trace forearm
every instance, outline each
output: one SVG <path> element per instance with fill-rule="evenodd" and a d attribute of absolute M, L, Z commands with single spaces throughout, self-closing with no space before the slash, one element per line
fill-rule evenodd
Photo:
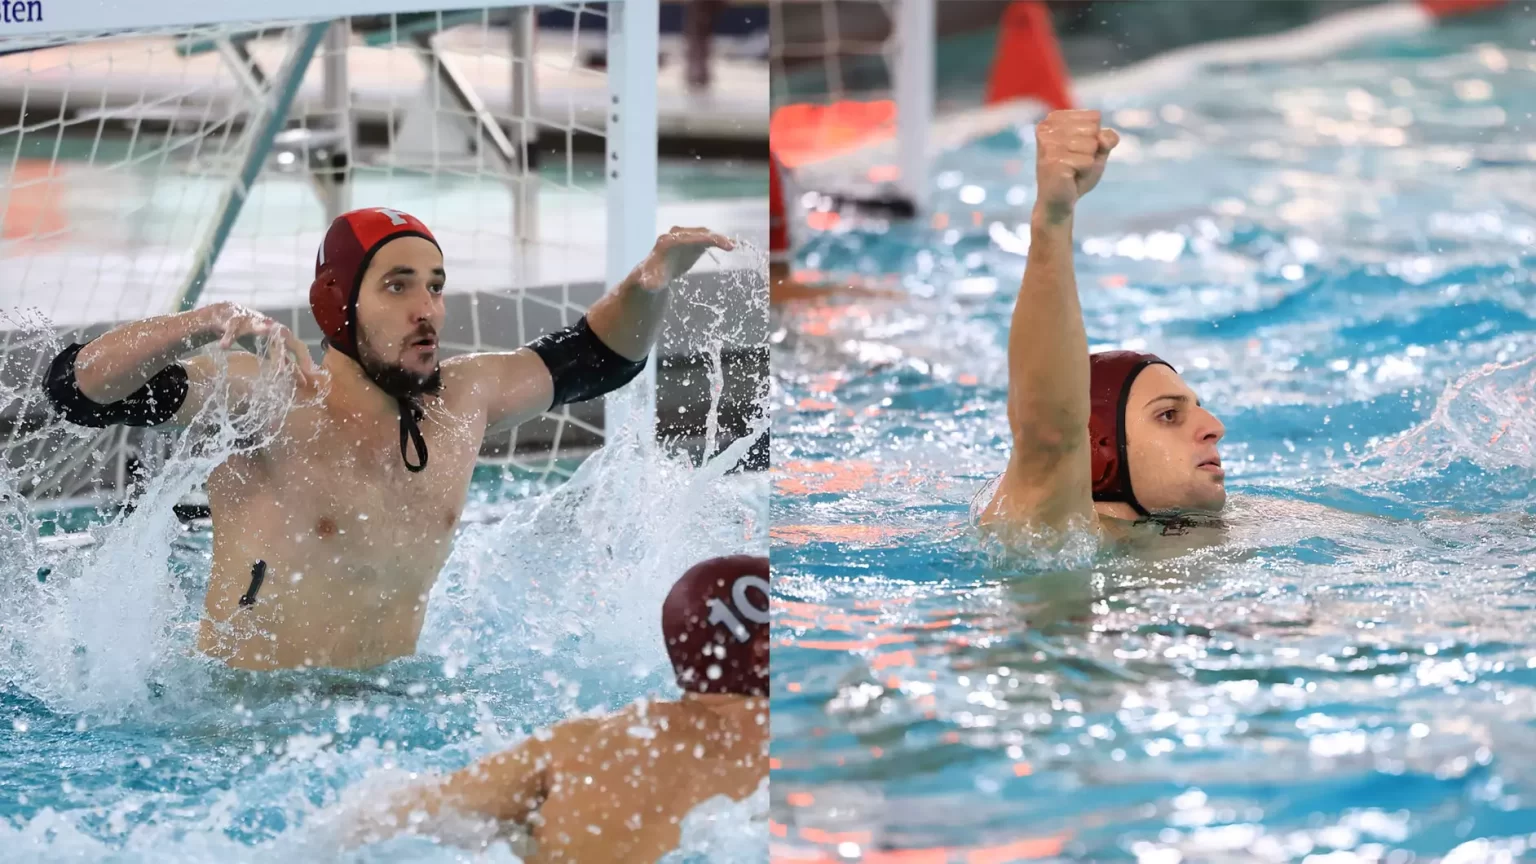
<path fill-rule="evenodd" d="M 385 795 L 382 800 L 375 798 L 361 800 L 349 806 L 342 812 L 343 844 L 349 848 L 381 840 L 411 829 L 429 834 L 442 808 L 437 781 L 428 785 L 396 790 Z"/>
<path fill-rule="evenodd" d="M 115 328 L 85 346 L 76 358 L 76 381 L 81 394 L 100 404 L 112 403 L 127 397 L 184 354 L 218 338 L 218 333 L 210 324 L 206 309 L 148 319 Z"/>
<path fill-rule="evenodd" d="M 516 751 L 494 754 L 452 774 L 400 792 L 393 798 L 384 820 L 385 824 L 403 826 L 432 823 L 442 819 L 446 812 L 498 821 L 524 822 L 540 801 L 535 794 L 537 771 L 530 771 L 526 752 Z"/>
<path fill-rule="evenodd" d="M 1011 322 L 1009 341 L 1009 416 L 1015 437 L 1036 447 L 1068 449 L 1086 434 L 1090 408 L 1090 383 L 1088 349 L 1073 267 L 1072 215 L 1050 214 L 1038 209 L 1032 219 L 1031 243 L 1022 284 Z"/>
<path fill-rule="evenodd" d="M 667 308 L 670 289 L 654 291 L 646 290 L 635 283 L 636 277 L 632 275 L 592 305 L 587 312 L 588 323 L 595 335 L 614 352 L 631 361 L 640 361 L 649 355 Z"/>

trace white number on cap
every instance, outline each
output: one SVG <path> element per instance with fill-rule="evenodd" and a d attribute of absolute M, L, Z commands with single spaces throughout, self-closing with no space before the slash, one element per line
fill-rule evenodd
<path fill-rule="evenodd" d="M 761 577 L 753 576 L 745 576 L 736 581 L 733 591 L 733 603 L 743 616 L 754 623 L 762 624 L 769 621 L 768 593 L 769 589 L 768 582 Z M 753 588 L 759 590 L 764 598 L 764 606 L 759 609 L 750 600 L 747 595 L 747 591 Z"/>
<path fill-rule="evenodd" d="M 768 596 L 768 582 L 762 578 L 755 576 L 744 576 L 737 579 L 734 585 L 732 598 L 735 611 L 718 599 L 711 599 L 709 603 L 710 612 L 709 623 L 727 626 L 739 641 L 747 641 L 751 635 L 741 621 L 744 616 L 748 621 L 758 624 L 767 623 L 769 619 L 769 609 L 766 603 Z M 761 609 L 752 603 L 746 592 L 754 587 L 761 591 L 765 599 L 765 604 Z"/>
<path fill-rule="evenodd" d="M 390 219 L 393 225 L 403 225 L 407 224 L 404 213 L 396 210 L 385 208 L 378 208 L 377 212 L 387 215 Z"/>

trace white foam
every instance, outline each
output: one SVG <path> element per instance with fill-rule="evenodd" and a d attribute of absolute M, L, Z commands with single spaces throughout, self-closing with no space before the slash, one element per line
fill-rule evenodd
<path fill-rule="evenodd" d="M 662 858 L 658 864 L 688 864 L 692 862 L 707 862 L 711 864 L 760 864 L 767 859 L 769 782 L 766 777 L 752 795 L 740 801 L 734 801 L 724 796 L 717 796 L 701 803 L 686 816 L 682 824 L 682 836 L 678 849 Z"/>

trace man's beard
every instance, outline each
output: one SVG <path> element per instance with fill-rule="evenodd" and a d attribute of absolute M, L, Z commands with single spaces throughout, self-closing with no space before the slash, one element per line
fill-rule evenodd
<path fill-rule="evenodd" d="M 388 395 L 398 398 L 410 398 L 420 395 L 435 395 L 439 393 L 442 385 L 440 365 L 434 366 L 432 372 L 425 376 L 405 369 L 402 365 L 385 363 L 370 354 L 367 344 L 359 344 L 359 362 L 366 375 Z"/>

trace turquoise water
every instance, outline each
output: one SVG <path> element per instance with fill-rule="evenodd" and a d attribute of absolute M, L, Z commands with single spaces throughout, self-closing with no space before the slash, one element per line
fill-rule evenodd
<path fill-rule="evenodd" d="M 1152 349 L 1171 361 L 1228 429 L 1221 448 L 1231 494 L 1226 530 L 1152 539 L 1137 552 L 1103 553 L 1069 568 L 1000 558 L 980 544 L 968 521 L 971 498 L 1006 462 L 1006 341 L 1033 198 L 1033 130 L 1009 130 L 941 156 L 934 175 L 937 224 L 858 227 L 811 237 L 800 253 L 803 266 L 900 281 L 913 297 L 788 310 L 775 322 L 774 561 L 776 565 L 772 816 L 783 852 L 839 860 L 1349 861 L 1524 860 L 1536 845 L 1536 520 L 1533 390 L 1536 380 L 1536 20 L 1517 9 L 1504 21 L 1366 44 L 1324 61 L 1235 65 L 1169 89 L 1125 92 L 1094 106 L 1126 137 L 1099 187 L 1079 206 L 1077 276 L 1091 346 Z"/>

